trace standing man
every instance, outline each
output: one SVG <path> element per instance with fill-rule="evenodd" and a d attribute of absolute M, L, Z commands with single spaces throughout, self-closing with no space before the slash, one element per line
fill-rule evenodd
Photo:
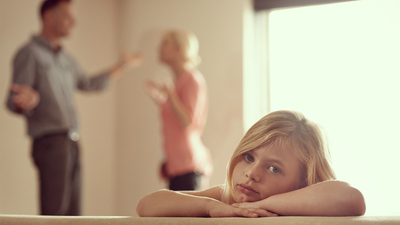
<path fill-rule="evenodd" d="M 80 158 L 78 143 L 79 136 L 78 121 L 73 92 L 77 89 L 84 91 L 99 91 L 105 89 L 110 78 L 118 76 L 124 68 L 137 66 L 142 62 L 141 54 L 126 55 L 122 61 L 106 72 L 90 77 L 84 73 L 77 62 L 63 50 L 60 42 L 63 38 L 68 36 L 75 23 L 73 6 L 70 0 L 47 0 L 42 3 L 40 11 L 42 26 L 40 34 L 32 37 L 30 41 L 18 51 L 14 59 L 13 68 L 13 78 L 7 105 L 10 110 L 26 117 L 28 126 L 28 133 L 33 141 L 32 157 L 37 168 L 40 180 L 40 202 L 42 215 L 81 215 L 81 185 Z"/>

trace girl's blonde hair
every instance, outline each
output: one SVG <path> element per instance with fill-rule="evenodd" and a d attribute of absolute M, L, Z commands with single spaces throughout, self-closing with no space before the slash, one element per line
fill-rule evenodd
<path fill-rule="evenodd" d="M 194 68 L 200 64 L 201 60 L 200 56 L 198 55 L 199 49 L 199 43 L 197 38 L 195 34 L 192 33 L 184 30 L 173 29 L 168 31 L 164 34 L 164 37 L 167 36 L 171 37 L 172 39 L 176 44 L 178 48 L 182 50 L 183 55 L 185 62 L 185 66 L 189 69 Z"/>
<path fill-rule="evenodd" d="M 301 170 L 303 175 L 304 187 L 309 186 L 324 181 L 337 178 L 331 166 L 330 155 L 325 135 L 321 131 L 319 126 L 315 123 L 305 118 L 303 114 L 295 111 L 289 111 L 283 110 L 269 113 L 252 126 L 244 136 L 233 154 L 227 166 L 227 178 L 225 184 L 225 190 L 223 196 L 223 202 L 230 203 L 236 202 L 233 192 L 232 176 L 233 171 L 241 156 L 245 153 L 264 145 L 270 146 L 275 144 L 291 150 L 298 158 L 302 164 Z"/>

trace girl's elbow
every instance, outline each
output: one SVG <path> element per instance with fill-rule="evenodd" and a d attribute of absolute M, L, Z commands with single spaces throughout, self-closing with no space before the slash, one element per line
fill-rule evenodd
<path fill-rule="evenodd" d="M 363 195 L 362 194 L 360 191 L 354 188 L 352 188 L 352 193 L 351 191 L 350 195 L 346 196 L 346 200 L 345 200 L 347 205 L 349 216 L 360 216 L 364 215 L 366 211 L 366 207 Z"/>
<path fill-rule="evenodd" d="M 161 216 L 164 214 L 160 214 L 162 207 L 160 208 L 160 198 L 164 195 L 169 193 L 170 191 L 163 189 L 150 194 L 146 196 L 141 199 L 140 200 L 136 208 L 136 212 L 138 216 L 143 217 L 148 217 Z"/>
<path fill-rule="evenodd" d="M 149 205 L 148 196 L 144 196 L 139 202 L 136 208 L 136 212 L 138 216 L 142 217 L 146 217 L 155 216 L 151 214 L 151 207 L 149 207 Z"/>
<path fill-rule="evenodd" d="M 366 211 L 366 207 L 364 198 L 361 192 L 357 190 L 358 193 L 357 198 L 355 205 L 355 216 L 360 216 L 364 215 Z"/>
<path fill-rule="evenodd" d="M 143 199 L 141 199 L 138 204 L 136 208 L 136 211 L 137 215 L 141 217 L 145 217 L 145 206 L 144 206 L 145 204 L 143 203 Z"/>

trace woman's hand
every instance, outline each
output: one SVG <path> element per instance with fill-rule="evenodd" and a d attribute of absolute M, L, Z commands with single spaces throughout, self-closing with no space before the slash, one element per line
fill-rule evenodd
<path fill-rule="evenodd" d="M 256 209 L 262 210 L 264 218 L 265 217 L 274 217 L 278 216 L 278 214 L 271 212 L 268 211 L 264 209 L 262 209 L 258 203 L 259 202 L 246 202 L 242 203 L 236 203 L 232 204 L 233 207 L 237 207 L 237 208 L 253 210 Z"/>
<path fill-rule="evenodd" d="M 161 162 L 159 173 L 160 178 L 163 180 L 168 180 L 168 177 L 166 169 L 166 164 L 164 161 L 162 164 Z"/>
<path fill-rule="evenodd" d="M 209 215 L 211 217 L 242 217 L 255 218 L 259 217 L 278 216 L 275 214 L 273 214 L 265 210 L 258 208 L 242 208 L 216 201 L 210 201 L 212 202 L 208 202 L 206 207 Z"/>
<path fill-rule="evenodd" d="M 161 84 L 157 82 L 154 80 L 147 80 L 145 83 L 145 89 L 147 94 L 158 104 L 160 104 L 166 100 L 168 95 L 166 86 L 165 84 Z"/>

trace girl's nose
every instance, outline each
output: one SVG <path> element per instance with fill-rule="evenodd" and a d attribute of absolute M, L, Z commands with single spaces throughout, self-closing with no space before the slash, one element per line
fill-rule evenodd
<path fill-rule="evenodd" d="M 247 170 L 247 171 L 245 175 L 250 179 L 256 182 L 258 182 L 262 179 L 261 178 L 259 171 L 260 170 L 256 167 L 258 166 L 253 166 L 251 167 Z"/>

